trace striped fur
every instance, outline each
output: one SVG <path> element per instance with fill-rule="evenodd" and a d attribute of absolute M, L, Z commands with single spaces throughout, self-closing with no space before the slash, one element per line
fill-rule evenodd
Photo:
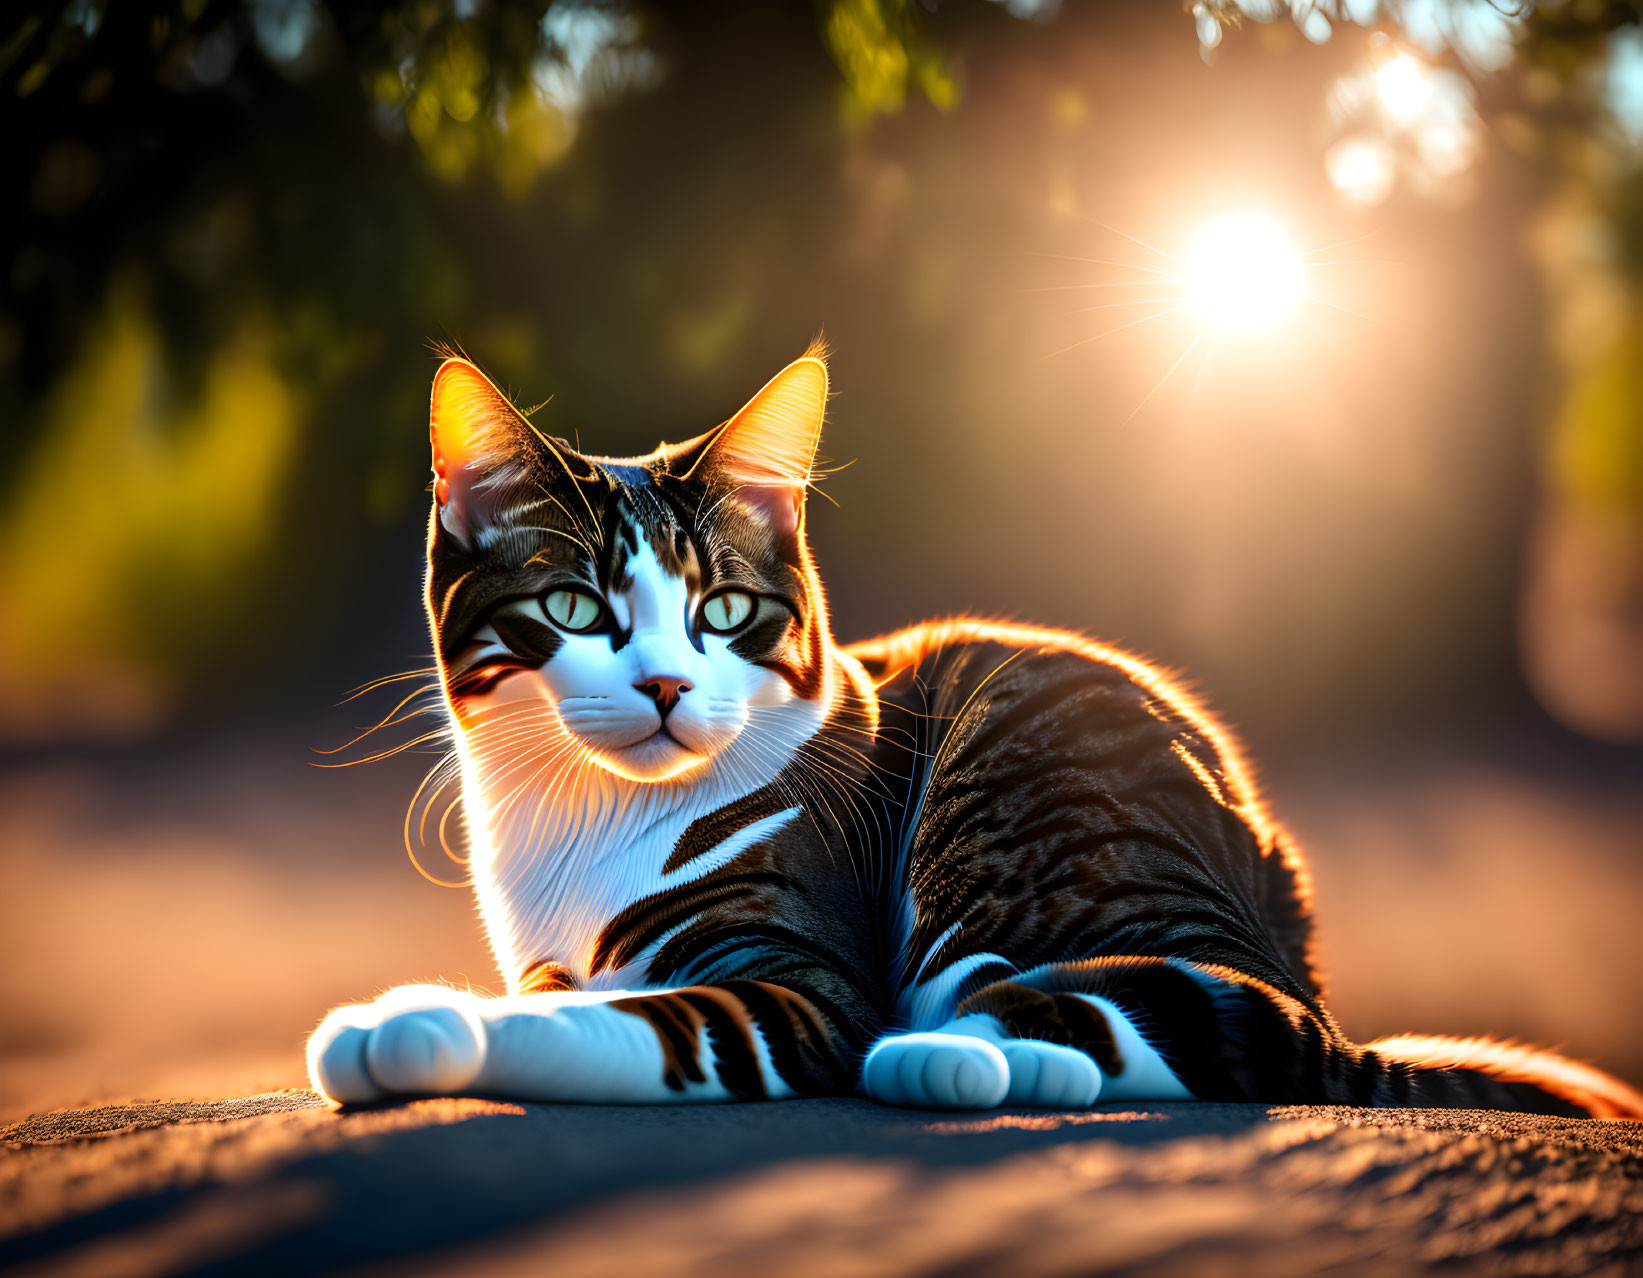
<path fill-rule="evenodd" d="M 311 1077 L 335 1100 L 472 1090 L 543 1099 L 640 1102 L 768 1099 L 865 1091 L 885 1102 L 966 1107 L 1173 1098 L 1485 1107 L 1643 1117 L 1643 1097 L 1597 1071 L 1528 1049 L 1471 1041 L 1405 1038 L 1358 1047 L 1330 1019 L 1312 963 L 1309 881 L 1295 846 L 1269 816 L 1230 737 L 1164 674 L 1125 653 L 1061 632 L 958 618 L 847 647 L 836 646 L 804 531 L 805 498 L 827 395 L 822 352 L 812 350 L 716 431 L 637 459 L 590 458 L 540 432 L 468 362 L 452 360 L 436 378 L 432 416 L 436 479 L 426 596 L 463 773 L 475 887 L 509 995 L 491 1000 L 436 986 L 409 986 L 330 1014 L 309 1043 Z M 708 602 L 726 591 L 748 601 L 734 627 L 714 628 Z"/>

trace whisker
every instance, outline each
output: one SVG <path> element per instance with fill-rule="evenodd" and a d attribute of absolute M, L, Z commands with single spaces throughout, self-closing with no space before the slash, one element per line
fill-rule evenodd
<path fill-rule="evenodd" d="M 443 772 L 445 774 L 431 793 L 423 811 L 418 841 L 426 844 L 425 831 L 428 811 L 438 798 L 460 776 L 453 765 L 458 761 L 454 748 L 425 776 L 408 806 L 404 826 L 404 847 L 413 866 L 424 879 L 438 886 L 460 888 L 468 885 L 468 880 L 453 882 L 441 879 L 428 871 L 417 856 L 410 832 L 411 816 L 416 809 L 417 801 L 431 782 Z M 447 809 L 461 801 L 460 792 Z"/>
<path fill-rule="evenodd" d="M 387 749 L 360 759 L 333 763 L 312 761 L 310 765 L 318 768 L 337 769 L 358 766 L 375 762 L 400 754 L 431 741 L 443 739 L 448 729 L 442 726 Z"/>
<path fill-rule="evenodd" d="M 396 718 L 403 709 L 417 698 L 435 690 L 428 688 L 419 688 L 401 699 L 377 724 L 365 729 L 344 745 L 332 749 L 314 748 L 314 752 L 328 756 L 337 754 L 348 749 L 374 732 L 407 720 L 418 714 L 429 712 L 431 708 L 427 707 L 413 711 L 403 718 Z"/>
<path fill-rule="evenodd" d="M 427 679 L 438 674 L 437 666 L 427 666 L 419 669 L 377 678 L 360 686 L 336 703 L 339 706 L 347 704 L 370 692 L 393 683 L 416 679 Z"/>

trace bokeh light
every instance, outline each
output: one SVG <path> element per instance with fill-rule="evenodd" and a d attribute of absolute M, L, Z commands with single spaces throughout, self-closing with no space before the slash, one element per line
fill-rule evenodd
<path fill-rule="evenodd" d="M 1383 108 L 1399 124 L 1406 127 L 1430 108 L 1434 90 L 1430 71 L 1423 63 L 1408 54 L 1398 53 L 1376 68 L 1374 76 L 1376 94 Z"/>
<path fill-rule="evenodd" d="M 1483 130 L 1472 81 L 1460 72 L 1431 65 L 1380 35 L 1371 39 L 1368 55 L 1354 70 L 1336 79 L 1329 96 L 1330 115 L 1343 133 L 1325 155 L 1325 168 L 1331 183 L 1348 203 L 1367 206 L 1382 203 L 1402 181 L 1414 192 L 1452 205 L 1465 201 L 1475 187 L 1475 166 L 1482 149 Z"/>
<path fill-rule="evenodd" d="M 1374 205 L 1384 201 L 1391 192 L 1396 181 L 1396 159 L 1391 147 L 1382 140 L 1371 138 L 1351 138 L 1337 145 L 1328 152 L 1325 163 L 1328 176 L 1332 184 L 1351 204 Z"/>

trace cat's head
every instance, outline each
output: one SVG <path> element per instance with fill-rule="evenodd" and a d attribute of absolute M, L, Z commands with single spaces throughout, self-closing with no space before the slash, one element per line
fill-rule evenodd
<path fill-rule="evenodd" d="M 818 347 L 779 373 L 732 418 L 707 434 L 633 460 L 588 456 L 537 427 L 468 360 L 449 358 L 434 377 L 430 428 L 435 476 L 426 599 L 451 711 L 470 749 L 526 758 L 567 752 L 631 781 L 655 782 L 683 776 L 710 760 L 753 760 L 813 733 L 832 694 L 827 608 L 804 538 L 805 501 L 827 397 L 827 369 Z"/>

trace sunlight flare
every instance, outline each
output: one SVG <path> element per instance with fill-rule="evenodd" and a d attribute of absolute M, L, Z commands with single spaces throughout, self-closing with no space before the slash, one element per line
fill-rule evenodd
<path fill-rule="evenodd" d="M 1198 233 L 1183 264 L 1187 293 L 1206 320 L 1220 329 L 1247 330 L 1267 329 L 1293 312 L 1307 291 L 1304 261 L 1283 229 L 1271 220 L 1257 215 L 1236 215 L 1213 222 Z"/>

